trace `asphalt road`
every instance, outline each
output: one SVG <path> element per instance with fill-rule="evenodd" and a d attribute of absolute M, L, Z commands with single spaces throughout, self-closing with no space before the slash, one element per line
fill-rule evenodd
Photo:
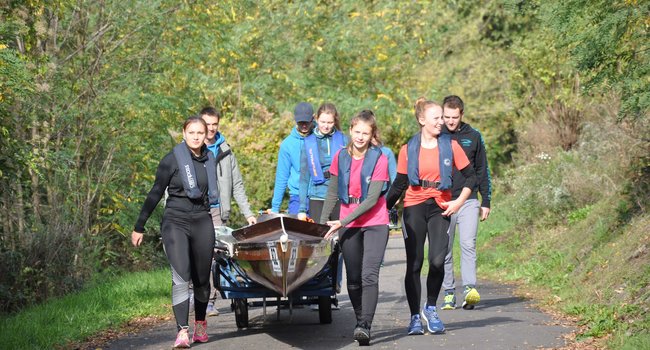
<path fill-rule="evenodd" d="M 557 348 L 565 345 L 562 336 L 571 332 L 572 328 L 539 311 L 528 301 L 515 297 L 511 287 L 480 281 L 478 287 L 482 300 L 473 311 L 460 309 L 438 312 L 446 327 L 446 334 L 409 336 L 405 333 L 409 322 L 409 313 L 404 291 L 403 280 L 405 258 L 402 236 L 392 236 L 388 244 L 384 265 L 380 273 L 380 290 L 379 301 L 372 329 L 371 349 L 524 349 Z M 218 300 L 220 315 L 208 319 L 209 343 L 193 344 L 192 348 L 208 350 L 245 349 L 271 350 L 278 349 L 349 349 L 359 347 L 352 338 L 355 318 L 344 286 L 339 297 L 340 310 L 332 310 L 333 323 L 320 325 L 318 312 L 306 307 L 280 311 L 280 316 L 277 320 L 275 306 L 268 307 L 265 318 L 261 307 L 249 307 L 249 328 L 238 330 L 229 300 Z M 172 347 L 176 332 L 174 322 L 167 322 L 136 334 L 129 334 L 107 344 L 103 349 L 168 349 Z M 461 288 L 457 287 L 457 299 L 462 300 Z"/>

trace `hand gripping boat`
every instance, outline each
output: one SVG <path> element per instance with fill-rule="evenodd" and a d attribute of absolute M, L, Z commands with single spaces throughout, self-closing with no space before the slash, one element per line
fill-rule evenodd
<path fill-rule="evenodd" d="M 336 299 L 334 297 L 339 289 L 339 248 L 337 243 L 322 239 L 329 229 L 328 226 L 311 223 L 283 215 L 273 214 L 264 214 L 259 217 L 257 224 L 241 228 L 233 231 L 225 227 L 216 227 L 215 255 L 216 267 L 213 271 L 215 284 L 224 299 L 231 299 L 238 328 L 248 327 L 248 307 L 262 305 L 266 316 L 266 305 L 278 305 L 278 320 L 280 315 L 280 309 L 287 307 L 291 314 L 293 306 L 318 303 L 320 323 L 331 323 L 331 308 Z M 262 303 L 250 301 L 254 298 L 263 298 Z"/>

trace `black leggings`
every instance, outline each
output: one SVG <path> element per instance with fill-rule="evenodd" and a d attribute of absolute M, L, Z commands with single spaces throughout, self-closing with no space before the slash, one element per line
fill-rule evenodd
<path fill-rule="evenodd" d="M 443 211 L 432 198 L 425 202 L 413 206 L 405 207 L 403 211 L 403 223 L 405 234 L 406 265 L 405 288 L 411 315 L 418 314 L 420 310 L 421 288 L 420 276 L 424 258 L 424 242 L 428 236 L 429 248 L 428 256 L 429 268 L 427 279 L 427 305 L 435 306 L 442 284 L 444 276 L 444 262 L 448 247 L 448 236 L 447 231 L 449 227 L 450 218 L 441 215 Z"/>
<path fill-rule="evenodd" d="M 324 203 L 324 200 L 319 200 L 309 199 L 309 216 L 317 223 L 319 223 L 321 216 Z M 330 215 L 329 220 L 339 220 L 340 208 L 340 201 L 337 200 L 336 204 Z"/>
<path fill-rule="evenodd" d="M 215 237 L 213 223 L 209 212 L 185 212 L 167 208 L 164 213 L 161 225 L 161 232 L 164 249 L 171 267 L 172 277 L 172 306 L 178 329 L 189 327 L 189 280 L 193 283 L 195 306 L 195 319 L 200 321 L 205 320 L 206 310 L 210 292 L 209 278 Z"/>
<path fill-rule="evenodd" d="M 388 240 L 388 225 L 377 225 L 376 226 L 345 228 L 339 234 L 342 253 L 346 268 L 347 286 L 349 297 L 357 318 L 357 324 L 370 328 L 376 308 L 378 299 L 378 289 L 379 271 Z"/>

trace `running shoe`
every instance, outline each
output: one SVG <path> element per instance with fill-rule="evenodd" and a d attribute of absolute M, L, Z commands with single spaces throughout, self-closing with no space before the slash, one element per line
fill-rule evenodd
<path fill-rule="evenodd" d="M 436 307 L 434 306 L 425 305 L 421 313 L 422 317 L 427 324 L 427 328 L 429 332 L 433 334 L 442 333 L 446 330 L 436 311 Z"/>
<path fill-rule="evenodd" d="M 480 300 L 480 295 L 476 289 L 472 286 L 467 285 L 469 286 L 465 286 L 464 293 L 464 300 L 462 306 L 462 308 L 466 310 L 470 310 L 474 309 L 474 307 Z"/>
<path fill-rule="evenodd" d="M 444 301 L 441 308 L 443 310 L 454 310 L 456 307 L 456 301 L 455 292 L 453 291 L 448 291 L 450 292 L 446 292 L 444 297 Z"/>
<path fill-rule="evenodd" d="M 359 346 L 368 346 L 370 342 L 370 330 L 364 326 L 362 325 L 358 325 L 355 329 L 353 334 L 354 340 L 358 342 Z"/>
<path fill-rule="evenodd" d="M 411 320 L 408 329 L 408 335 L 422 335 L 424 334 L 424 330 L 422 324 L 419 313 L 411 316 Z"/>
<path fill-rule="evenodd" d="M 174 348 L 190 348 L 190 343 L 189 339 L 188 330 L 187 328 L 182 328 L 178 333 L 174 344 Z"/>
<path fill-rule="evenodd" d="M 206 315 L 209 316 L 218 316 L 219 314 L 219 312 L 217 308 L 215 308 L 213 303 L 211 302 L 209 302 L 206 311 Z"/>
<path fill-rule="evenodd" d="M 207 327 L 207 321 L 203 320 L 205 321 L 195 321 L 194 333 L 192 339 L 193 342 L 204 343 L 208 341 L 208 335 L 206 331 Z"/>

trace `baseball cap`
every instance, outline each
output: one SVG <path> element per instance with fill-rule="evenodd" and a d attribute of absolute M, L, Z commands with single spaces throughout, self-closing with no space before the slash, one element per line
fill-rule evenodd
<path fill-rule="evenodd" d="M 294 114 L 294 118 L 296 122 L 308 122 L 312 121 L 313 117 L 313 108 L 311 104 L 305 102 L 301 102 L 295 107 Z"/>

